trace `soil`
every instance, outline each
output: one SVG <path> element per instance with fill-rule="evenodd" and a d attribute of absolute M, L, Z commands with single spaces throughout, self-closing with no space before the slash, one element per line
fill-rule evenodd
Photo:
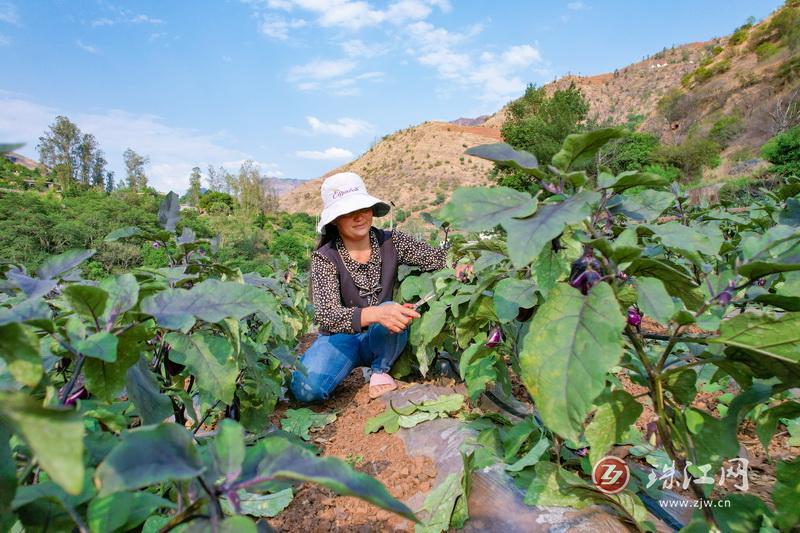
<path fill-rule="evenodd" d="M 392 496 L 404 501 L 418 493 L 430 491 L 437 472 L 431 460 L 425 457 L 409 457 L 401 440 L 382 431 L 365 436 L 363 429 L 367 419 L 381 413 L 386 406 L 382 401 L 369 399 L 367 386 L 360 369 L 355 369 L 336 390 L 335 396 L 323 406 L 309 406 L 317 412 L 335 412 L 338 416 L 334 423 L 312 433 L 312 441 L 321 451 L 322 455 L 337 457 L 353 464 L 355 469 L 375 477 L 384 484 Z M 413 530 L 413 524 L 409 521 L 355 497 L 338 496 L 328 489 L 310 484 L 302 484 L 295 491 L 295 499 L 279 516 L 270 520 L 270 525 L 278 531 L 400 531 Z M 294 408 L 301 406 L 289 404 L 275 414 L 278 419 L 285 407 Z"/>

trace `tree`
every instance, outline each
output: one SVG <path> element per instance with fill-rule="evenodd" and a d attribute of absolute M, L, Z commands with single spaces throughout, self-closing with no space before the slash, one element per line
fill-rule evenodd
<path fill-rule="evenodd" d="M 800 175 L 800 126 L 796 126 L 772 138 L 762 147 L 761 152 L 764 157 L 774 165 L 771 170 L 780 174 L 788 176 L 793 175 Z"/>
<path fill-rule="evenodd" d="M 267 181 L 265 176 L 262 175 L 258 166 L 252 160 L 247 160 L 241 165 L 236 183 L 236 194 L 243 211 L 248 214 L 255 214 L 271 212 L 277 210 L 277 194 Z"/>
<path fill-rule="evenodd" d="M 127 174 L 126 176 L 128 187 L 134 190 L 141 190 L 147 187 L 147 179 L 144 168 L 149 162 L 149 157 L 140 155 L 129 147 L 123 154 Z"/>
<path fill-rule="evenodd" d="M 109 194 L 113 191 L 115 186 L 114 177 L 114 172 L 112 171 L 108 171 L 106 175 L 105 191 Z"/>
<path fill-rule="evenodd" d="M 104 186 L 104 178 L 106 174 L 106 166 L 107 162 L 105 158 L 102 150 L 98 149 L 97 150 L 92 162 L 91 177 L 91 182 L 92 186 L 102 190 Z"/>
<path fill-rule="evenodd" d="M 193 167 L 190 177 L 190 184 L 187 196 L 187 200 L 190 205 L 196 207 L 198 206 L 201 193 L 201 175 L 199 167 Z"/>
<path fill-rule="evenodd" d="M 77 178 L 83 185 L 88 187 L 91 183 L 91 178 L 97 152 L 99 150 L 96 138 L 90 133 L 80 134 L 80 141 L 77 148 Z"/>
<path fill-rule="evenodd" d="M 223 166 L 216 168 L 209 164 L 207 171 L 207 182 L 209 190 L 215 192 L 224 192 L 227 184 L 226 176 L 228 173 Z"/>
<path fill-rule="evenodd" d="M 522 97 L 510 103 L 508 107 L 508 119 L 502 129 L 502 135 L 505 141 L 515 148 L 531 152 L 543 163 L 549 163 L 552 157 L 559 149 L 566 136 L 581 130 L 581 123 L 587 119 L 589 106 L 579 89 L 572 83 L 567 89 L 557 90 L 549 97 L 543 87 L 537 89 L 535 85 L 529 85 Z"/>
<path fill-rule="evenodd" d="M 57 116 L 54 123 L 49 126 L 49 130 L 40 138 L 37 147 L 42 163 L 52 169 L 55 179 L 61 186 L 63 190 L 68 189 L 71 183 L 76 180 L 79 155 L 79 149 L 81 142 L 81 132 L 77 125 L 73 123 L 65 116 Z"/>

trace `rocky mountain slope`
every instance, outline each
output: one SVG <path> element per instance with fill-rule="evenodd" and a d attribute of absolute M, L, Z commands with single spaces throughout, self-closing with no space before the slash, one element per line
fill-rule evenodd
<path fill-rule="evenodd" d="M 721 153 L 722 164 L 705 172 L 704 180 L 720 180 L 737 173 L 741 163 L 753 160 L 764 142 L 792 121 L 800 122 L 800 46 L 791 39 L 800 40 L 800 5 L 796 5 L 787 5 L 756 25 L 744 25 L 729 36 L 665 49 L 641 61 L 608 73 L 592 76 L 565 76 L 545 86 L 550 92 L 576 84 L 590 104 L 590 118 L 600 124 L 616 125 L 635 123 L 637 130 L 656 134 L 663 143 L 680 143 L 690 136 L 705 136 L 722 118 L 740 125 Z M 324 177 L 338 171 L 351 170 L 361 174 L 374 194 L 393 200 L 398 208 L 414 213 L 434 208 L 457 187 L 489 182 L 485 174 L 491 165 L 462 153 L 469 146 L 501 140 L 500 131 L 506 119 L 506 107 L 493 115 L 474 119 L 459 119 L 450 124 L 429 122 L 387 136 L 357 159 L 297 188 L 282 198 L 282 206 L 290 211 L 320 212 L 319 187 Z"/>

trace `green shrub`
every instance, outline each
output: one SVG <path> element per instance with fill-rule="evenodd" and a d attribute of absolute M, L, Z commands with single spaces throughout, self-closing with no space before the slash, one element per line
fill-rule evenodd
<path fill-rule="evenodd" d="M 784 62 L 779 68 L 777 72 L 777 76 L 783 83 L 788 83 L 799 78 L 800 76 L 800 56 L 795 56 Z"/>
<path fill-rule="evenodd" d="M 728 41 L 731 46 L 736 46 L 746 41 L 748 36 L 751 25 L 746 25 L 738 28 L 731 36 Z"/>
<path fill-rule="evenodd" d="M 679 89 L 673 88 L 662 97 L 657 104 L 658 111 L 670 122 L 675 122 L 686 116 L 688 111 L 686 103 L 685 93 Z"/>
<path fill-rule="evenodd" d="M 708 67 L 701 66 L 692 73 L 695 81 L 699 83 L 703 83 L 713 77 L 713 73 L 711 69 L 707 68 Z"/>
<path fill-rule="evenodd" d="M 766 59 L 778 52 L 780 48 L 777 44 L 768 41 L 761 44 L 756 47 L 755 52 L 757 54 L 759 61 Z"/>
<path fill-rule="evenodd" d="M 710 51 L 709 51 L 712 56 L 714 56 L 718 55 L 724 50 L 722 46 L 716 45 L 712 47 Z"/>
<path fill-rule="evenodd" d="M 761 153 L 764 158 L 774 165 L 771 170 L 782 175 L 800 175 L 800 126 L 796 126 L 770 139 L 761 149 Z"/>
<path fill-rule="evenodd" d="M 717 143 L 723 148 L 729 146 L 732 140 L 738 136 L 744 131 L 745 127 L 743 120 L 737 115 L 730 115 L 722 118 L 714 123 L 709 133 L 709 138 Z"/>
<path fill-rule="evenodd" d="M 665 178 L 671 182 L 676 181 L 680 178 L 681 173 L 680 169 L 673 166 L 651 165 L 647 165 L 643 170 L 647 172 L 653 173 L 661 176 Z"/>
<path fill-rule="evenodd" d="M 653 151 L 659 144 L 659 139 L 651 134 L 641 133 L 634 132 L 615 142 L 607 144 L 601 152 L 601 157 L 605 165 L 616 174 L 626 170 L 641 170 L 651 162 L 651 155 Z"/>
<path fill-rule="evenodd" d="M 690 137 L 683 142 L 675 145 L 660 145 L 653 153 L 653 158 L 655 162 L 676 167 L 681 170 L 683 177 L 687 180 L 699 178 L 703 168 L 718 164 L 718 156 L 721 149 L 720 145 L 711 139 L 699 137 Z"/>

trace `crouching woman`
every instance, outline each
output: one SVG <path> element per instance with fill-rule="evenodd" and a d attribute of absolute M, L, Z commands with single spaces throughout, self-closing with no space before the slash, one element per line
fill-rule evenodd
<path fill-rule="evenodd" d="M 373 217 L 385 216 L 391 208 L 387 203 L 368 194 L 364 182 L 357 174 L 346 172 L 330 176 L 322 183 L 321 192 L 324 207 L 316 231 L 322 234 L 319 245 L 312 255 L 310 280 L 315 322 L 321 333 L 300 359 L 308 373 L 293 372 L 291 390 L 297 400 L 307 402 L 326 400 L 355 367 L 368 367 L 372 370 L 369 386 L 370 397 L 375 398 L 398 387 L 388 371 L 407 344 L 409 323 L 420 317 L 411 304 L 401 305 L 391 301 L 397 280 L 398 264 L 409 264 L 427 271 L 442 269 L 446 263 L 446 251 L 429 245 L 399 231 L 380 230 L 372 226 Z"/>

